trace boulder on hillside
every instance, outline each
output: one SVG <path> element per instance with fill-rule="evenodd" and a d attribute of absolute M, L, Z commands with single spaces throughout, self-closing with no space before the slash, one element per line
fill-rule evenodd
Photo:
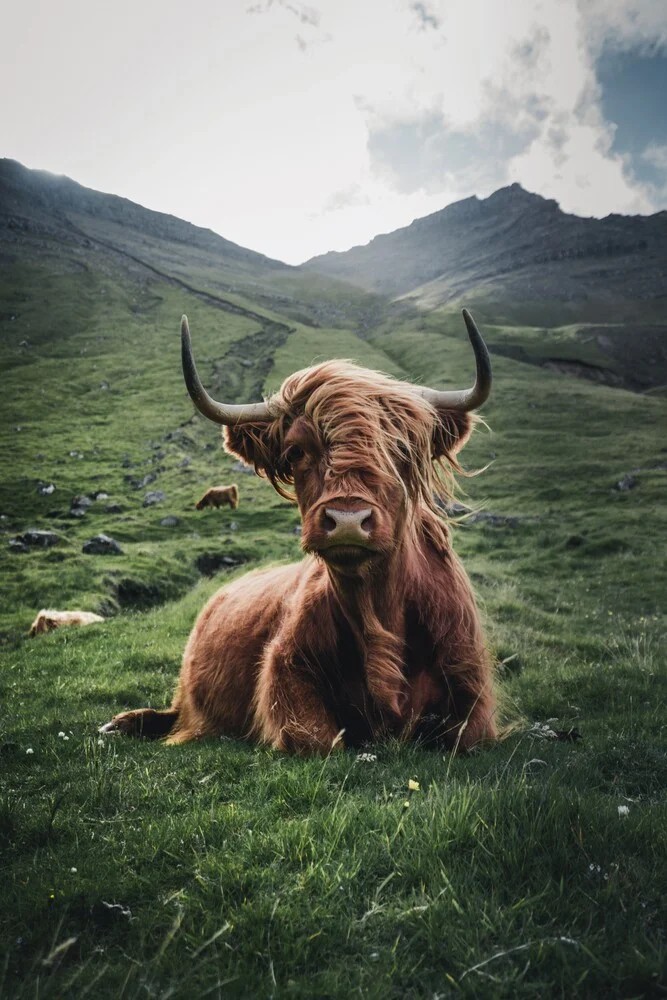
<path fill-rule="evenodd" d="M 104 555 L 119 554 L 123 554 L 123 550 L 117 541 L 103 533 L 100 533 L 83 544 L 82 548 L 82 552 L 86 554 L 99 554 Z"/>
<path fill-rule="evenodd" d="M 61 536 L 57 533 L 45 530 L 35 529 L 29 529 L 16 537 L 16 541 L 26 546 L 33 547 L 47 548 L 56 544 L 61 540 Z"/>
<path fill-rule="evenodd" d="M 145 496 L 143 502 L 143 506 L 146 507 L 162 502 L 165 498 L 165 492 L 157 490 L 159 491 L 149 491 Z"/>
<path fill-rule="evenodd" d="M 255 474 L 255 470 L 239 459 L 232 467 L 233 471 L 246 474 Z"/>
<path fill-rule="evenodd" d="M 179 518 L 173 515 L 167 515 L 160 520 L 160 525 L 166 527 L 173 527 L 177 526 L 180 522 Z"/>

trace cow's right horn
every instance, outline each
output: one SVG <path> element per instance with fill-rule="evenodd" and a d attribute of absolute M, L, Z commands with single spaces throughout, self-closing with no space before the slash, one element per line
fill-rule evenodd
<path fill-rule="evenodd" d="M 476 361 L 476 377 L 474 385 L 470 389 L 460 390 L 447 390 L 443 391 L 426 388 L 420 388 L 421 395 L 437 409 L 449 409 L 466 412 L 476 409 L 484 403 L 490 394 L 492 381 L 491 364 L 487 347 L 470 313 L 466 308 L 462 312 Z"/>
<path fill-rule="evenodd" d="M 272 416 L 267 402 L 244 404 L 222 404 L 213 399 L 204 388 L 198 375 L 192 351 L 191 340 L 187 317 L 183 315 L 181 325 L 182 367 L 186 386 L 193 403 L 202 414 L 216 423 L 227 425 L 235 425 L 248 422 L 261 422 L 271 420 Z"/>

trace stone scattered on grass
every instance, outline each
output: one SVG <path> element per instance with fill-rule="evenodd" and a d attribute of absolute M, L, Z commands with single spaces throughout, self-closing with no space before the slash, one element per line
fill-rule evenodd
<path fill-rule="evenodd" d="M 232 470 L 244 474 L 248 474 L 253 475 L 255 470 L 250 466 L 240 460 L 239 460 L 232 465 Z"/>
<path fill-rule="evenodd" d="M 173 527 L 177 526 L 180 522 L 179 518 L 173 515 L 168 515 L 160 520 L 160 525 L 164 527 Z"/>
<path fill-rule="evenodd" d="M 155 481 L 157 477 L 156 473 L 151 473 L 146 474 L 143 478 L 139 479 L 131 475 L 124 476 L 124 481 L 130 484 L 135 489 L 139 489 L 144 488 Z"/>
<path fill-rule="evenodd" d="M 9 547 L 12 552 L 21 553 L 26 553 L 29 551 L 28 546 L 23 543 L 23 542 L 16 538 L 11 538 L 8 542 Z"/>
<path fill-rule="evenodd" d="M 48 495 L 52 494 L 55 490 L 55 484 L 52 483 L 48 484 L 40 482 L 37 486 L 37 490 L 38 494 L 43 495 Z"/>
<path fill-rule="evenodd" d="M 626 473 L 615 485 L 615 490 L 622 492 L 628 491 L 634 488 L 638 485 L 638 479 L 630 473 Z"/>
<path fill-rule="evenodd" d="M 45 530 L 35 529 L 30 529 L 17 536 L 14 540 L 26 546 L 35 547 L 47 548 L 56 544 L 60 541 L 60 537 L 57 533 Z"/>
<path fill-rule="evenodd" d="M 119 504 L 114 503 L 105 505 L 104 511 L 109 514 L 113 514 L 122 513 L 124 508 Z"/>
<path fill-rule="evenodd" d="M 197 557 L 195 564 L 199 572 L 206 576 L 213 576 L 218 570 L 227 569 L 241 564 L 246 560 L 238 556 L 232 556 L 226 553 L 206 552 Z"/>
<path fill-rule="evenodd" d="M 99 500 L 105 500 L 109 498 L 109 494 L 107 492 L 99 490 L 101 491 L 96 491 L 91 494 L 92 500 L 96 501 Z"/>
<path fill-rule="evenodd" d="M 146 507 L 162 502 L 165 498 L 164 492 L 160 491 L 149 491 L 145 496 L 143 502 L 143 506 Z"/>
<path fill-rule="evenodd" d="M 104 555 L 123 554 L 123 550 L 117 541 L 103 533 L 100 533 L 83 544 L 82 548 L 82 552 L 86 554 L 99 554 Z"/>
<path fill-rule="evenodd" d="M 71 502 L 69 514 L 71 517 L 78 518 L 84 517 L 87 510 L 91 505 L 93 501 L 87 496 L 74 496 Z"/>

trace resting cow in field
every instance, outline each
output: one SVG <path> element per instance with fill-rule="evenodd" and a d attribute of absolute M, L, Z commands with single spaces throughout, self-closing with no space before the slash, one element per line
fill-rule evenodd
<path fill-rule="evenodd" d="M 210 488 L 206 492 L 196 504 L 196 509 L 200 510 L 206 507 L 211 507 L 218 508 L 227 504 L 233 509 L 238 508 L 238 488 L 236 484 L 232 484 L 228 486 L 219 486 Z"/>
<path fill-rule="evenodd" d="M 64 626 L 81 626 L 106 621 L 102 616 L 87 611 L 60 611 L 42 608 L 33 622 L 29 631 L 29 637 L 48 632 Z"/>
<path fill-rule="evenodd" d="M 225 426 L 225 449 L 253 466 L 285 498 L 293 486 L 302 519 L 302 547 L 308 555 L 299 563 L 254 571 L 216 592 L 201 613 L 186 645 L 181 674 L 170 710 L 143 709 L 119 714 L 101 730 L 164 738 L 171 744 L 222 734 L 255 740 L 288 752 L 326 754 L 336 745 L 356 746 L 386 735 L 408 738 L 439 736 L 443 745 L 462 751 L 496 735 L 491 665 L 469 581 L 451 546 L 449 530 L 435 503 L 434 493 L 451 499 L 456 455 L 474 428 L 471 412 L 487 399 L 491 382 L 489 354 L 469 312 L 463 314 L 476 359 L 477 377 L 471 390 L 439 391 L 404 383 L 345 361 L 328 361 L 289 376 L 275 395 L 260 403 L 227 406 L 211 399 L 197 376 L 186 317 L 182 323 L 183 366 L 187 388 L 199 411 Z"/>

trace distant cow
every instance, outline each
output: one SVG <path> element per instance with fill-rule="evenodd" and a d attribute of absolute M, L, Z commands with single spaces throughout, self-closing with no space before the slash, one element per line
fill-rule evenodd
<path fill-rule="evenodd" d="M 232 484 L 228 486 L 218 486 L 210 488 L 206 492 L 196 504 L 196 509 L 200 510 L 206 507 L 213 507 L 218 508 L 227 504 L 233 509 L 237 509 L 239 494 L 237 484 Z"/>
<path fill-rule="evenodd" d="M 491 375 L 488 351 L 468 311 L 463 313 L 476 360 L 477 378 L 470 389 L 441 391 L 402 382 L 342 360 L 327 361 L 289 376 L 275 395 L 255 404 L 222 404 L 209 397 L 196 372 L 186 317 L 182 322 L 183 367 L 188 391 L 201 413 L 225 427 L 225 447 L 268 479 L 281 496 L 298 502 L 302 521 L 301 544 L 307 555 L 300 563 L 276 566 L 245 575 L 217 592 L 201 613 L 190 636 L 171 708 L 163 712 L 148 708 L 120 713 L 101 729 L 164 739 L 171 744 L 222 734 L 255 740 L 297 754 L 328 754 L 334 747 L 358 746 L 377 738 L 434 739 L 455 752 L 497 736 L 492 666 L 470 582 L 452 547 L 449 524 L 434 500 L 434 491 L 445 501 L 453 500 L 453 471 L 462 471 L 456 456 L 474 429 L 473 411 L 489 397 Z"/>
<path fill-rule="evenodd" d="M 31 626 L 29 632 L 30 637 L 66 626 L 81 626 L 106 621 L 99 615 L 84 611 L 60 611 L 48 609 L 41 609 Z"/>

